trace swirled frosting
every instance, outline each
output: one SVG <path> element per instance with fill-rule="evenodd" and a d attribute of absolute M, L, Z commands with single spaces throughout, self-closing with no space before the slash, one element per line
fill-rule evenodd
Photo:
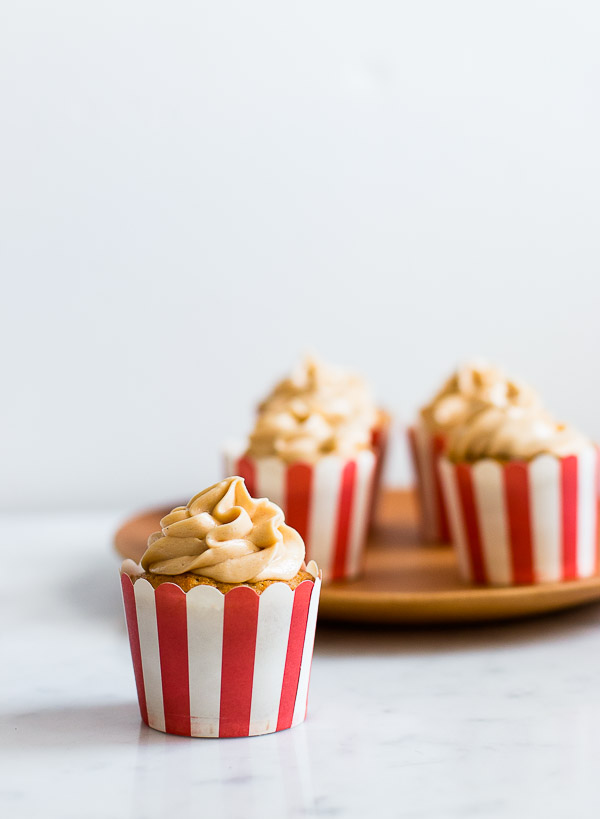
<path fill-rule="evenodd" d="M 223 583 L 258 582 L 262 580 L 291 580 L 300 570 L 304 559 L 305 551 L 303 540 L 295 530 L 285 524 L 282 510 L 266 498 L 253 499 L 249 494 L 241 477 L 229 477 L 193 497 L 186 506 L 177 507 L 160 521 L 161 530 L 150 536 L 147 549 L 140 562 L 144 570 L 154 574 L 178 575 L 189 572 Z"/>
<path fill-rule="evenodd" d="M 576 454 L 592 446 L 591 441 L 572 428 L 556 421 L 543 410 L 538 407 L 506 406 L 501 407 L 489 406 L 476 413 L 464 424 L 456 427 L 449 435 L 448 456 L 453 461 L 473 461 L 488 457 L 503 460 L 528 460 L 540 454 L 550 454 L 560 457 Z"/>
<path fill-rule="evenodd" d="M 279 382 L 259 407 L 259 412 L 249 443 L 248 454 L 254 457 L 278 456 L 289 462 L 305 460 L 313 461 L 323 455 L 332 453 L 351 455 L 370 446 L 372 430 L 378 419 L 378 412 L 366 384 L 357 376 L 328 366 L 308 357 L 291 376 Z"/>
<path fill-rule="evenodd" d="M 432 401 L 421 410 L 420 416 L 423 424 L 433 432 L 448 432 L 458 425 L 464 424 L 476 413 L 489 406 L 504 407 L 513 405 L 527 407 L 539 406 L 539 400 L 535 392 L 525 385 L 517 381 L 508 379 L 502 371 L 483 362 L 478 361 L 462 366 L 448 379 Z"/>

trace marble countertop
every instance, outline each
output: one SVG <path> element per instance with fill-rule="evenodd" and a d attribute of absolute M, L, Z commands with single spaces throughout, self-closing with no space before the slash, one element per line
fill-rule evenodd
<path fill-rule="evenodd" d="M 140 723 L 120 595 L 116 559 L 109 542 L 120 515 L 81 515 L 3 519 L 4 558 L 20 557 L 4 565 L 0 585 L 0 814 L 9 817 L 56 817 L 62 819 L 184 817 L 400 817 L 407 819 L 451 819 L 455 817 L 598 817 L 600 806 L 600 605 L 540 619 L 492 627 L 420 630 L 347 628 L 318 624 L 307 722 L 293 730 L 257 738 L 226 740 L 187 739 L 159 734 Z"/>

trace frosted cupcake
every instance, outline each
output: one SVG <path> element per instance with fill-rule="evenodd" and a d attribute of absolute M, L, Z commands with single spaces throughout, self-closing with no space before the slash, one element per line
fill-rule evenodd
<path fill-rule="evenodd" d="M 530 584 L 585 578 L 597 572 L 597 513 L 598 451 L 592 442 L 570 427 L 558 423 L 539 407 L 491 406 L 480 410 L 450 434 L 446 456 L 440 460 L 440 471 L 453 544 L 456 548 L 462 577 L 472 582 L 494 585 Z"/>
<path fill-rule="evenodd" d="M 447 514 L 441 489 L 438 470 L 439 457 L 444 452 L 449 436 L 455 428 L 464 424 L 483 408 L 491 406 L 539 406 L 539 401 L 535 393 L 526 385 L 507 378 L 501 370 L 480 361 L 467 364 L 457 370 L 444 384 L 429 404 L 422 408 L 415 426 L 409 429 L 409 440 L 415 473 L 420 515 L 420 526 L 423 539 L 432 542 L 448 542 L 450 537 Z"/>
<path fill-rule="evenodd" d="M 151 727 L 164 732 L 188 736 L 209 737 L 253 736 L 289 728 L 304 721 L 321 577 L 314 562 L 304 567 L 304 544 L 299 534 L 285 523 L 282 509 L 265 498 L 252 499 L 240 477 L 230 477 L 193 497 L 185 507 L 178 507 L 161 520 L 161 531 L 151 535 L 140 565 L 125 560 L 121 572 L 125 609 L 142 720 Z"/>
<path fill-rule="evenodd" d="M 290 524 L 299 531 L 306 543 L 308 556 L 319 564 L 325 580 L 356 576 L 360 570 L 373 498 L 375 479 L 382 452 L 373 448 L 373 437 L 381 418 L 363 382 L 356 377 L 308 359 L 293 375 L 279 383 L 261 405 L 246 451 L 239 457 L 234 453 L 229 456 L 227 470 L 243 475 L 253 494 L 268 495 L 282 507 Z"/>

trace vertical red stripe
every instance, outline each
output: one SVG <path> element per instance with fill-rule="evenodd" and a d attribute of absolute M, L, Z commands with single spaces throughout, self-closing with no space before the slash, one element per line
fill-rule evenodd
<path fill-rule="evenodd" d="M 425 534 L 425 528 L 423 522 L 424 511 L 423 492 L 423 482 L 420 461 L 418 454 L 418 449 L 415 428 L 408 428 L 408 441 L 413 463 L 413 469 L 414 473 L 420 512 L 422 536 Z"/>
<path fill-rule="evenodd" d="M 457 464 L 456 469 L 456 477 L 464 522 L 464 526 L 471 566 L 471 573 L 475 582 L 485 584 L 487 580 L 482 546 L 473 487 L 471 466 L 467 464 Z"/>
<path fill-rule="evenodd" d="M 342 471 L 340 478 L 340 490 L 338 498 L 338 512 L 335 541 L 334 557 L 331 578 L 335 579 L 344 577 L 349 543 L 350 525 L 357 470 L 356 461 L 348 461 Z"/>
<path fill-rule="evenodd" d="M 244 478 L 248 491 L 251 496 L 256 497 L 256 469 L 254 461 L 250 458 L 242 457 L 237 460 L 235 466 L 237 471 L 237 475 Z"/>
<path fill-rule="evenodd" d="M 285 478 L 285 513 L 286 523 L 298 531 L 307 544 L 307 560 L 309 547 L 307 540 L 309 525 L 313 476 L 313 467 L 306 464 L 298 463 L 287 467 Z"/>
<path fill-rule="evenodd" d="M 171 583 L 164 583 L 157 588 L 155 594 L 159 647 L 166 732 L 187 736 L 191 735 L 189 686 L 189 674 L 187 628 L 186 596 L 181 588 Z"/>
<path fill-rule="evenodd" d="M 407 429 L 407 434 L 410 451 L 412 456 L 414 473 L 417 485 L 420 486 L 421 480 L 421 475 L 420 464 L 417 452 L 416 433 L 413 427 Z"/>
<path fill-rule="evenodd" d="M 445 436 L 437 435 L 433 438 L 432 455 L 432 469 L 434 477 L 437 519 L 436 522 L 436 534 L 441 542 L 449 542 L 450 538 L 448 516 L 441 485 L 441 479 L 439 469 L 439 464 L 440 456 L 444 453 L 446 446 Z"/>
<path fill-rule="evenodd" d="M 535 582 L 532 527 L 531 520 L 531 505 L 529 479 L 529 469 L 527 463 L 513 462 L 506 465 L 503 471 L 505 496 L 507 508 L 513 584 L 530 584 Z"/>
<path fill-rule="evenodd" d="M 382 444 L 383 434 L 383 425 L 375 426 L 371 429 L 371 448 L 377 452 L 380 448 Z"/>
<path fill-rule="evenodd" d="M 121 573 L 121 577 L 125 614 L 132 658 L 141 718 L 147 725 L 148 719 L 141 655 L 135 598 L 132 579 L 125 573 Z"/>
<path fill-rule="evenodd" d="M 259 601 L 259 595 L 249 587 L 238 587 L 228 592 L 225 596 L 223 638 L 219 736 L 224 737 L 248 736 L 250 721 Z"/>
<path fill-rule="evenodd" d="M 375 455 L 375 465 L 369 505 L 368 525 L 370 527 L 374 524 L 377 505 L 382 478 L 388 439 L 388 424 L 387 421 L 372 429 L 371 438 L 371 446 Z"/>
<path fill-rule="evenodd" d="M 595 539 L 596 548 L 595 555 L 595 573 L 598 573 L 599 557 L 599 545 L 598 543 L 600 535 L 600 516 L 598 508 L 598 495 L 600 491 L 600 451 L 597 446 L 595 449 L 596 462 L 595 467 L 595 482 L 594 486 L 595 508 L 595 530 L 596 534 Z"/>
<path fill-rule="evenodd" d="M 561 491 L 562 513 L 562 548 L 563 580 L 577 579 L 577 541 L 578 533 L 577 528 L 578 488 L 578 459 L 575 455 L 561 459 Z"/>
<path fill-rule="evenodd" d="M 292 722 L 295 705 L 305 639 L 310 600 L 314 585 L 312 581 L 304 581 L 295 590 L 284 673 L 277 725 L 277 731 L 289 728 Z"/>

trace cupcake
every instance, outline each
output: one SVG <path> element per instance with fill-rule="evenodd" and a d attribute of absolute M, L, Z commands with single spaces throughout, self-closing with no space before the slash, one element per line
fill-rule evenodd
<path fill-rule="evenodd" d="M 486 406 L 452 431 L 448 439 L 447 452 L 440 462 L 443 495 L 448 513 L 452 540 L 457 552 L 460 571 L 464 579 L 480 584 L 497 585 L 533 584 L 583 578 L 594 575 L 597 570 L 597 516 L 598 450 L 592 442 L 570 427 L 559 423 L 538 406 Z"/>
<path fill-rule="evenodd" d="M 299 534 L 285 522 L 282 510 L 266 498 L 252 499 L 240 477 L 229 477 L 193 497 L 186 506 L 178 507 L 161 520 L 161 530 L 150 537 L 140 565 L 126 560 L 121 569 L 124 603 L 141 715 L 147 725 L 163 732 L 195 737 L 225 737 L 252 736 L 286 729 L 304 721 L 321 578 L 314 562 L 304 567 L 305 546 Z"/>
<path fill-rule="evenodd" d="M 227 462 L 227 470 L 244 476 L 252 494 L 270 496 L 282 507 L 289 522 L 304 538 L 309 558 L 316 560 L 323 572 L 324 580 L 352 577 L 359 573 L 375 488 L 375 478 L 383 456 L 383 415 L 378 411 L 361 379 L 308 359 L 293 375 L 279 383 L 260 405 L 255 425 L 244 454 L 230 453 Z"/>
<path fill-rule="evenodd" d="M 429 404 L 421 409 L 416 424 L 409 429 L 409 441 L 414 467 L 419 505 L 421 534 L 424 540 L 432 542 L 448 542 L 450 538 L 447 513 L 441 489 L 437 465 L 452 430 L 468 421 L 476 413 L 486 406 L 536 406 L 540 404 L 535 393 L 527 386 L 508 378 L 499 370 L 483 362 L 475 362 L 461 367 L 448 379 Z"/>

